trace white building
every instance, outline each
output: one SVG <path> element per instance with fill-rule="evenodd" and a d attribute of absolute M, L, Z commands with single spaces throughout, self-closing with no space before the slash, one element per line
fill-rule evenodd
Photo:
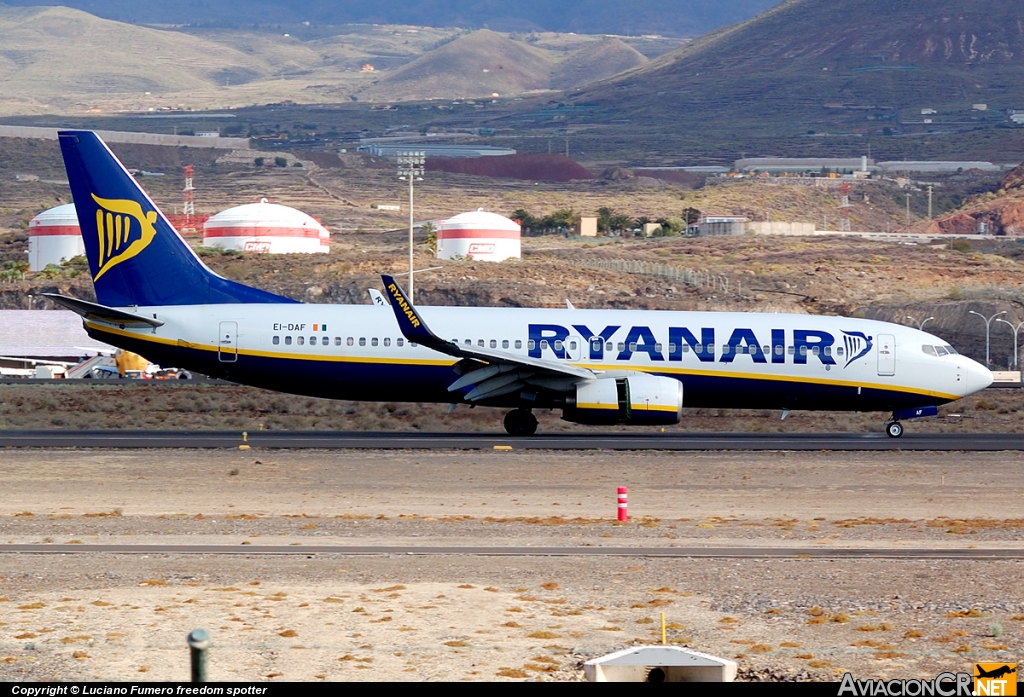
<path fill-rule="evenodd" d="M 66 204 L 46 210 L 34 217 L 29 223 L 29 262 L 31 271 L 40 271 L 50 264 L 58 265 L 62 262 L 86 253 L 74 204 Z"/>
<path fill-rule="evenodd" d="M 242 205 L 225 210 L 209 218 L 204 224 L 203 246 L 250 252 L 282 254 L 293 253 L 325 253 L 329 251 L 330 232 L 314 218 L 291 207 L 270 203 L 264 198 L 260 202 Z"/>
<path fill-rule="evenodd" d="M 454 257 L 467 257 L 475 260 L 488 261 L 502 261 L 509 258 L 521 258 L 521 226 L 514 221 L 500 215 L 479 209 L 457 215 L 441 222 L 437 231 L 437 259 L 450 259 Z"/>

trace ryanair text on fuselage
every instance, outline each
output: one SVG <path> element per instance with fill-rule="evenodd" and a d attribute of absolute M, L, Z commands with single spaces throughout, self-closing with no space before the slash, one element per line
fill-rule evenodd
<path fill-rule="evenodd" d="M 826 366 L 837 366 L 837 356 L 846 366 L 867 354 L 873 346 L 873 338 L 861 332 L 844 332 L 842 345 L 836 346 L 836 337 L 828 331 L 799 329 L 770 329 L 770 340 L 765 342 L 750 328 L 734 328 L 720 350 L 716 351 L 716 328 L 701 327 L 698 334 L 686 327 L 668 327 L 667 336 L 657 337 L 649 326 L 633 326 L 626 330 L 620 325 L 610 325 L 597 332 L 582 324 L 574 325 L 570 328 L 553 324 L 530 324 L 528 349 L 530 358 L 543 358 L 546 351 L 558 359 L 576 359 L 566 349 L 567 340 L 574 332 L 583 338 L 591 360 L 611 359 L 617 361 L 630 361 L 635 353 L 644 353 L 653 361 L 682 361 L 684 354 L 692 351 L 701 362 L 733 363 L 739 356 L 749 356 L 753 363 L 805 365 L 811 357 Z"/>

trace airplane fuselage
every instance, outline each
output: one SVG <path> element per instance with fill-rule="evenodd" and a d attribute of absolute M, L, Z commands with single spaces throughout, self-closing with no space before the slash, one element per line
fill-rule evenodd
<path fill-rule="evenodd" d="M 786 314 L 550 309 L 424 307 L 417 310 L 438 336 L 463 344 L 582 367 L 611 377 L 618 371 L 634 371 L 675 378 L 682 382 L 685 407 L 885 411 L 943 404 L 987 386 L 991 376 L 975 363 L 954 353 L 941 339 L 916 329 L 872 320 Z M 461 393 L 447 390 L 456 378 L 454 358 L 404 340 L 391 309 L 372 305 L 223 304 L 124 308 L 165 323 L 157 328 L 116 327 L 104 322 L 85 322 L 92 337 L 142 354 L 154 362 L 186 368 L 224 379 L 290 393 L 347 400 L 459 402 Z M 555 396 L 540 394 L 536 407 L 563 406 Z M 517 406 L 514 395 L 487 402 L 491 406 Z"/>

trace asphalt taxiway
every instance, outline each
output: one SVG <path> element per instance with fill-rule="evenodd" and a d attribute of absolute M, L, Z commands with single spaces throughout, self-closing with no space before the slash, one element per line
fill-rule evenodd
<path fill-rule="evenodd" d="M 200 448 L 211 449 L 240 447 L 283 449 L 422 449 L 488 450 L 497 448 L 559 450 L 766 451 L 788 450 L 793 451 L 1016 451 L 1024 449 L 1024 434 L 989 433 L 908 433 L 900 438 L 891 438 L 881 433 L 666 433 L 580 432 L 543 434 L 527 437 L 512 437 L 498 433 L 470 433 L 259 431 L 244 433 L 237 431 L 12 430 L 0 432 L 0 447 L 35 448 Z"/>

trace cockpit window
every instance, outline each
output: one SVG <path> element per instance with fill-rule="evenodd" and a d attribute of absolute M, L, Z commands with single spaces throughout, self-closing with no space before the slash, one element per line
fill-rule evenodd
<path fill-rule="evenodd" d="M 944 345 L 943 347 L 949 354 L 954 355 L 958 355 L 958 353 L 953 347 L 948 345 Z"/>
<path fill-rule="evenodd" d="M 922 350 L 926 355 L 935 356 L 937 355 L 934 347 L 930 345 L 922 345 Z"/>
<path fill-rule="evenodd" d="M 949 350 L 948 352 L 945 347 L 939 346 L 935 346 L 937 347 L 934 347 L 937 355 L 940 356 L 944 356 L 949 354 Z"/>

